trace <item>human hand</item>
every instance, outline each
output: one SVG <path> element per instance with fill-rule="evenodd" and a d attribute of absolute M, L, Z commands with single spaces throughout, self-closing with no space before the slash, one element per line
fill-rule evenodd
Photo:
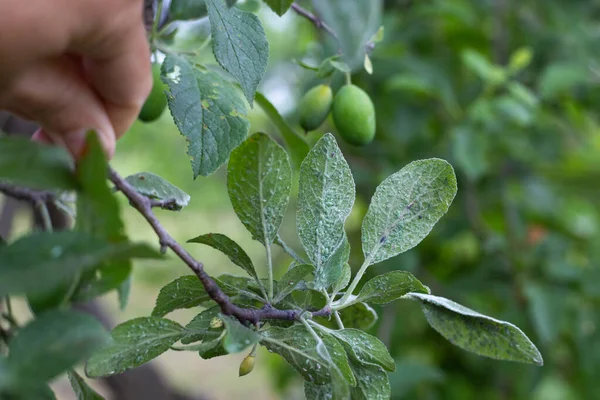
<path fill-rule="evenodd" d="M 0 107 L 24 118 L 35 121 L 41 126 L 33 139 L 63 145 L 76 157 L 80 156 L 84 146 L 86 130 L 95 129 L 109 158 L 113 155 L 116 141 L 134 122 L 152 86 L 149 51 L 142 15 L 142 0 L 1 0 L 0 5 Z"/>

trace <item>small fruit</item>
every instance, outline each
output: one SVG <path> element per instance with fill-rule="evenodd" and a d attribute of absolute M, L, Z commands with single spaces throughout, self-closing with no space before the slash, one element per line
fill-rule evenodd
<path fill-rule="evenodd" d="M 331 110 L 333 97 L 331 88 L 327 85 L 321 84 L 310 89 L 301 100 L 299 105 L 300 123 L 301 127 L 306 131 L 312 131 L 318 128 L 325 120 Z"/>
<path fill-rule="evenodd" d="M 239 369 L 239 377 L 244 376 L 248 374 L 253 370 L 255 363 L 255 356 L 251 354 L 247 356 L 246 356 L 241 363 Z"/>
<path fill-rule="evenodd" d="M 163 88 L 163 84 L 160 78 L 161 70 L 160 64 L 154 63 L 152 65 L 153 85 L 151 91 L 142 108 L 138 117 L 139 120 L 145 122 L 152 122 L 159 118 L 163 112 L 167 104 L 167 99 Z"/>
<path fill-rule="evenodd" d="M 358 146 L 366 145 L 372 141 L 375 135 L 375 110 L 371 99 L 365 91 L 354 85 L 346 85 L 338 91 L 334 99 L 333 106 L 333 119 L 338 131 L 340 135 L 347 143 Z"/>

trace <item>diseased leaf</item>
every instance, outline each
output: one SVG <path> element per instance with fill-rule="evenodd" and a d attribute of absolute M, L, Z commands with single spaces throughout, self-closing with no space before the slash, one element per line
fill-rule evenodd
<path fill-rule="evenodd" d="M 260 343 L 271 351 L 281 355 L 295 370 L 303 376 L 305 380 L 317 384 L 329 384 L 331 381 L 331 375 L 326 362 L 317 351 L 317 342 L 304 326 L 298 324 L 286 329 L 272 326 L 261 332 L 265 339 Z M 343 348 L 340 343 L 329 335 L 324 335 L 322 339 L 330 354 L 333 362 L 342 373 L 346 379 L 350 380 L 354 379 L 349 368 L 347 356 Z"/>
<path fill-rule="evenodd" d="M 210 299 L 204 288 L 196 275 L 187 275 L 178 278 L 164 286 L 160 291 L 154 308 L 152 312 L 153 316 L 161 317 L 172 311 L 179 309 L 191 308 L 200 305 L 201 303 Z"/>
<path fill-rule="evenodd" d="M 68 378 L 70 382 L 71 386 L 77 397 L 77 400 L 104 400 L 104 398 L 94 391 L 85 381 L 82 377 L 73 370 L 68 372 Z"/>
<path fill-rule="evenodd" d="M 359 302 L 341 310 L 339 312 L 343 323 L 346 328 L 354 328 L 362 330 L 368 330 L 374 325 L 378 318 L 377 314 L 374 309 L 367 304 L 362 302 Z"/>
<path fill-rule="evenodd" d="M 142 172 L 127 177 L 126 180 L 137 192 L 151 199 L 170 202 L 163 208 L 178 211 L 189 204 L 190 196 L 182 190 L 172 184 L 158 175 L 148 172 Z"/>
<path fill-rule="evenodd" d="M 304 391 L 306 400 L 333 400 L 332 387 L 330 384 L 324 384 L 320 385 L 312 383 L 304 379 Z"/>
<path fill-rule="evenodd" d="M 225 294 L 231 297 L 239 297 L 264 303 L 266 300 L 262 298 L 261 290 L 254 281 L 249 278 L 227 274 L 223 274 L 216 278 L 215 281 Z"/>
<path fill-rule="evenodd" d="M 253 135 L 235 150 L 231 154 L 228 168 L 227 181 L 228 193 L 234 209 L 241 221 L 250 232 L 254 239 L 266 246 L 270 245 L 274 240 L 282 221 L 285 210 L 288 204 L 291 187 L 291 168 L 287 154 L 279 145 L 265 134 L 258 133 Z"/>
<path fill-rule="evenodd" d="M 350 265 L 347 263 L 345 263 L 342 269 L 342 272 L 338 280 L 333 286 L 333 293 L 337 293 L 341 291 L 347 287 L 350 282 L 351 277 L 352 275 L 352 271 Z"/>
<path fill-rule="evenodd" d="M 225 254 L 235 264 L 239 266 L 243 269 L 260 284 L 260 281 L 250 258 L 244 250 L 234 241 L 225 235 L 217 233 L 210 233 L 188 240 L 188 243 L 198 243 L 207 245 Z"/>
<path fill-rule="evenodd" d="M 86 358 L 103 345 L 109 340 L 109 335 L 100 322 L 90 315 L 80 312 L 61 310 L 54 310 L 41 315 L 19 330 L 17 335 L 10 341 L 7 365 L 12 375 L 17 377 L 21 383 L 30 382 L 36 384 L 52 379 Z"/>
<path fill-rule="evenodd" d="M 213 328 L 212 324 L 215 318 L 220 318 L 219 315 L 221 311 L 217 305 L 208 309 L 204 310 L 192 319 L 185 327 L 188 332 L 185 337 L 181 339 L 181 343 L 186 344 L 202 340 L 206 340 L 208 338 L 212 339 L 221 335 L 223 328 L 222 326 Z"/>
<path fill-rule="evenodd" d="M 243 325 L 236 319 L 229 316 L 221 315 L 221 318 L 224 322 L 226 334 L 223 340 L 223 348 L 229 353 L 238 353 L 255 344 L 261 340 L 261 336 L 253 330 Z"/>
<path fill-rule="evenodd" d="M 265 0 L 266 4 L 278 15 L 281 16 L 285 14 L 292 4 L 294 0 Z"/>
<path fill-rule="evenodd" d="M 363 364 L 350 360 L 350 365 L 357 380 L 357 385 L 351 388 L 351 400 L 390 400 L 391 392 L 388 375 L 381 367 L 372 365 Z"/>
<path fill-rule="evenodd" d="M 413 248 L 425 238 L 437 222 L 447 211 L 457 191 L 456 177 L 452 168 L 446 161 L 438 159 L 428 159 L 413 162 L 387 178 L 378 186 L 372 198 L 371 203 L 363 221 L 362 230 L 362 245 L 366 264 L 371 265 L 389 258 Z"/>
<path fill-rule="evenodd" d="M 514 361 L 539 365 L 543 365 L 543 358 L 535 346 L 519 328 L 507 322 L 498 320 L 481 314 L 445 298 L 422 293 L 408 293 L 405 298 L 419 301 L 427 320 L 432 327 L 453 344 L 466 350 L 484 356 L 501 360 Z"/>
<path fill-rule="evenodd" d="M 195 179 L 198 175 L 206 176 L 212 173 L 226 161 L 231 151 L 245 139 L 249 129 L 249 122 L 246 116 L 247 112 L 247 107 L 234 85 L 214 72 L 194 67 L 184 57 L 173 55 L 168 55 L 163 62 L 161 78 L 167 87 L 167 98 L 170 111 L 179 130 L 188 142 L 188 154 L 191 158 L 193 174 Z"/>
<path fill-rule="evenodd" d="M 355 199 L 355 187 L 353 178 L 349 167 L 337 145 L 333 135 L 328 133 L 319 140 L 302 163 L 300 172 L 297 217 L 297 231 L 306 252 L 316 269 L 315 274 L 315 288 L 320 289 L 326 288 L 334 283 L 340 278 L 344 265 L 348 261 L 349 247 L 344 228 L 345 220 L 350 213 Z"/>
<path fill-rule="evenodd" d="M 160 254 L 145 245 L 126 243 L 109 244 L 105 241 L 74 231 L 53 232 L 39 232 L 21 238 L 9 245 L 0 247 L 0 295 L 13 294 L 47 293 L 60 285 L 75 274 L 93 269 L 100 264 L 109 260 L 127 260 L 133 258 L 160 258 Z"/>
<path fill-rule="evenodd" d="M 94 353 L 86 364 L 86 374 L 90 377 L 100 377 L 114 375 L 139 366 L 157 357 L 169 349 L 171 345 L 181 339 L 185 334 L 184 327 L 173 321 L 157 317 L 141 317 L 123 323 L 114 328 L 111 334 L 113 341 L 107 346 Z"/>
<path fill-rule="evenodd" d="M 352 302 L 362 302 L 374 304 L 385 304 L 395 300 L 411 292 L 415 292 L 429 294 L 429 289 L 410 273 L 405 271 L 394 271 L 377 276 L 366 283 L 361 290 L 359 294 Z"/>
<path fill-rule="evenodd" d="M 13 184 L 38 189 L 59 189 L 70 190 L 79 188 L 73 172 L 74 164 L 72 158 L 64 148 L 34 142 L 22 137 L 6 136 L 0 138 L 0 179 L 9 181 Z"/>
<path fill-rule="evenodd" d="M 338 43 L 345 60 L 353 69 L 362 65 L 365 54 L 366 46 L 369 40 L 381 24 L 382 8 L 382 0 L 329 0 L 327 1 L 316 1 L 312 3 L 317 14 L 336 34 L 337 40 L 331 40 L 335 45 L 336 51 Z"/>
<path fill-rule="evenodd" d="M 341 330 L 333 330 L 329 333 L 336 338 L 343 346 L 350 358 L 355 360 L 360 363 L 366 365 L 378 365 L 389 371 L 395 371 L 395 364 L 385 345 L 379 339 L 360 330 L 356 329 L 343 329 Z"/>
<path fill-rule="evenodd" d="M 295 130 L 293 130 L 268 99 L 261 93 L 257 91 L 255 100 L 270 119 L 281 135 L 287 147 L 287 151 L 291 156 L 295 169 L 299 169 L 302 162 L 310 150 L 310 148 L 304 137 L 300 136 Z"/>
<path fill-rule="evenodd" d="M 276 304 L 296 289 L 305 277 L 314 272 L 314 266 L 307 264 L 301 264 L 303 265 L 298 265 L 287 271 L 284 275 L 278 282 L 276 290 L 276 295 L 273 303 Z"/>
<path fill-rule="evenodd" d="M 218 63 L 228 72 L 233 75 L 241 87 L 248 102 L 252 105 L 254 98 L 255 92 L 266 71 L 269 55 L 269 45 L 262 25 L 258 17 L 254 14 L 242 11 L 234 7 L 228 8 L 222 0 L 207 0 L 209 17 L 213 42 L 213 52 Z"/>

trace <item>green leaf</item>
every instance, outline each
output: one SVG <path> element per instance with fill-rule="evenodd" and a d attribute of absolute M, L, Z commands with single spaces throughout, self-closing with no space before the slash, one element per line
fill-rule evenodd
<path fill-rule="evenodd" d="M 446 213 L 457 191 L 456 177 L 452 168 L 446 161 L 438 159 L 428 159 L 413 162 L 384 180 L 377 188 L 363 222 L 362 229 L 362 245 L 365 258 L 365 264 L 371 265 L 389 258 L 413 248 L 425 238 L 440 218 Z"/>
<path fill-rule="evenodd" d="M 8 367 L 13 375 L 24 383 L 29 381 L 38 383 L 52 379 L 86 358 L 108 341 L 109 335 L 100 322 L 90 315 L 78 312 L 62 310 L 54 310 L 41 315 L 19 330 L 18 334 L 10 341 L 9 350 Z"/>
<path fill-rule="evenodd" d="M 172 0 L 170 4 L 169 9 L 168 18 L 171 20 L 183 20 L 181 21 L 199 19 L 207 16 L 208 12 L 205 0 Z"/>
<path fill-rule="evenodd" d="M 77 400 L 104 400 L 104 398 L 94 391 L 85 381 L 82 377 L 72 370 L 68 372 L 68 378 L 70 382 L 71 386 L 77 397 Z"/>
<path fill-rule="evenodd" d="M 361 290 L 359 294 L 352 302 L 362 302 L 374 304 L 385 304 L 400 298 L 410 292 L 415 292 L 429 294 L 429 289 L 410 273 L 405 271 L 394 271 L 377 276 L 366 283 Z"/>
<path fill-rule="evenodd" d="M 123 323 L 114 328 L 111 334 L 113 340 L 112 343 L 93 354 L 86 364 L 86 374 L 90 377 L 100 377 L 114 375 L 139 366 L 157 357 L 169 349 L 169 347 L 185 335 L 185 329 L 176 322 L 166 319 L 155 317 L 141 317 Z"/>
<path fill-rule="evenodd" d="M 185 327 L 188 334 L 180 341 L 184 344 L 187 344 L 203 340 L 207 338 L 213 338 L 221 335 L 223 329 L 222 326 L 218 328 L 211 328 L 211 323 L 214 318 L 220 318 L 219 315 L 221 311 L 219 306 L 214 306 L 203 311 L 194 317 Z"/>
<path fill-rule="evenodd" d="M 456 164 L 471 180 L 476 180 L 488 172 L 490 168 L 490 141 L 488 137 L 485 133 L 474 129 L 469 126 L 460 126 L 460 125 L 451 130 L 451 142 L 452 150 Z"/>
<path fill-rule="evenodd" d="M 39 232 L 19 239 L 10 245 L 0 247 L 0 295 L 47 292 L 59 286 L 68 278 L 72 277 L 77 273 L 90 270 L 107 261 L 120 260 L 127 260 L 133 258 L 159 258 L 160 254 L 145 245 L 126 243 L 110 244 L 102 240 L 74 231 L 53 232 Z"/>
<path fill-rule="evenodd" d="M 130 294 L 131 290 L 132 279 L 131 272 L 128 277 L 121 283 L 117 289 L 117 293 L 119 302 L 119 307 L 121 311 L 125 310 L 129 301 Z"/>
<path fill-rule="evenodd" d="M 535 346 L 519 328 L 507 322 L 498 320 L 481 314 L 445 298 L 422 293 L 409 293 L 405 298 L 420 301 L 427 320 L 431 326 L 454 345 L 483 356 L 502 360 L 515 361 L 539 365 L 543 365 L 543 358 Z"/>
<path fill-rule="evenodd" d="M 73 172 L 73 160 L 66 150 L 57 146 L 51 146 L 31 141 L 25 138 L 12 136 L 5 136 L 0 138 L 0 179 L 7 180 L 12 183 L 37 189 L 61 189 L 68 190 L 79 188 Z"/>
<path fill-rule="evenodd" d="M 271 351 L 281 355 L 295 370 L 303 376 L 305 380 L 320 385 L 326 384 L 330 383 L 332 378 L 326 360 L 324 360 L 317 350 L 317 342 L 313 336 L 308 332 L 304 326 L 298 324 L 286 329 L 272 326 L 261 332 L 265 339 L 260 343 Z M 324 335 L 322 339 L 331 356 L 332 361 L 348 381 L 355 380 L 349 368 L 347 356 L 343 348 L 339 342 L 329 335 Z"/>
<path fill-rule="evenodd" d="M 48 385 L 41 384 L 38 382 L 32 383 L 25 386 L 18 387 L 11 390 L 11 389 L 5 392 L 0 392 L 1 399 L 14 400 L 56 400 L 56 396 L 52 390 Z"/>
<path fill-rule="evenodd" d="M 236 8 L 227 8 L 223 0 L 207 0 L 210 24 L 213 41 L 213 52 L 218 63 L 228 72 L 233 75 L 240 85 L 248 102 L 252 105 L 256 89 L 263 78 L 266 71 L 269 55 L 269 45 L 262 25 L 258 17 L 251 13 L 244 12 Z"/>
<path fill-rule="evenodd" d="M 198 175 L 206 176 L 212 173 L 226 161 L 231 151 L 245 139 L 249 129 L 249 122 L 246 116 L 247 112 L 247 106 L 241 98 L 238 91 L 232 83 L 222 78 L 217 73 L 193 67 L 186 59 L 180 56 L 168 55 L 162 65 L 161 79 L 166 84 L 169 109 L 179 130 L 188 142 L 188 154 L 191 158 L 193 174 L 195 179 Z"/>
<path fill-rule="evenodd" d="M 337 42 L 346 62 L 354 69 L 362 64 L 365 54 L 365 49 L 367 44 L 370 39 L 376 32 L 381 24 L 382 10 L 382 0 L 372 0 L 368 1 L 360 0 L 329 0 L 327 1 L 317 1 L 313 3 L 314 8 L 319 17 L 337 34 Z"/>
<path fill-rule="evenodd" d="M 84 157 L 79 161 L 77 171 L 77 178 L 81 187 L 77 197 L 77 215 L 75 230 L 114 243 L 122 243 L 127 241 L 124 224 L 121 218 L 121 209 L 120 205 L 108 184 L 108 165 L 99 138 L 92 130 L 87 136 L 87 151 Z M 72 296 L 73 300 L 84 302 L 117 288 L 130 276 L 132 265 L 130 260 L 119 260 L 100 264 L 97 269 L 86 273 L 80 278 L 77 290 Z M 64 290 L 68 292 L 71 283 L 67 282 Z"/>
<path fill-rule="evenodd" d="M 349 264 L 345 263 L 342 269 L 342 272 L 338 280 L 333 286 L 333 293 L 337 294 L 339 292 L 347 287 L 350 282 L 350 281 L 352 274 L 352 270 Z"/>
<path fill-rule="evenodd" d="M 267 301 L 262 298 L 261 289 L 249 278 L 227 274 L 223 274 L 216 278 L 215 281 L 225 294 L 231 297 L 241 297 L 257 301 L 263 303 Z"/>
<path fill-rule="evenodd" d="M 265 0 L 266 4 L 278 15 L 281 16 L 285 14 L 291 6 L 294 0 Z"/>
<path fill-rule="evenodd" d="M 306 400 L 333 400 L 332 388 L 330 384 L 324 384 L 318 385 L 305 380 L 304 383 L 304 388 L 305 396 Z"/>
<path fill-rule="evenodd" d="M 326 288 L 334 283 L 340 278 L 344 265 L 348 261 L 349 247 L 344 228 L 345 221 L 352 209 L 355 197 L 355 187 L 353 178 L 349 167 L 337 145 L 334 136 L 328 133 L 318 141 L 303 162 L 300 171 L 297 218 L 297 231 L 308 256 L 315 266 L 315 285 L 317 289 Z"/>
<path fill-rule="evenodd" d="M 507 79 L 507 75 L 503 68 L 493 64 L 482 55 L 474 50 L 468 49 L 462 52 L 461 56 L 463 63 L 484 81 L 491 84 L 496 85 L 503 83 Z"/>
<path fill-rule="evenodd" d="M 274 240 L 282 221 L 290 197 L 292 171 L 287 154 L 278 144 L 265 134 L 258 133 L 253 135 L 240 146 L 232 152 L 228 167 L 227 181 L 228 193 L 234 209 L 241 221 L 250 232 L 254 239 L 266 246 L 270 245 Z"/>
<path fill-rule="evenodd" d="M 343 346 L 350 358 L 355 360 L 364 365 L 378 365 L 389 371 L 395 371 L 395 364 L 386 347 L 379 339 L 360 330 L 354 329 L 344 329 L 340 330 L 331 330 L 330 334 L 336 338 Z"/>
<path fill-rule="evenodd" d="M 348 328 L 354 328 L 362 330 L 368 330 L 374 325 L 378 318 L 377 313 L 368 304 L 361 302 L 352 305 L 339 311 L 344 326 Z"/>
<path fill-rule="evenodd" d="M 238 353 L 255 344 L 261 340 L 261 336 L 256 332 L 244 326 L 236 319 L 229 316 L 221 315 L 221 318 L 224 322 L 226 334 L 223 340 L 223 346 L 228 353 Z"/>
<path fill-rule="evenodd" d="M 154 308 L 152 312 L 152 316 L 161 317 L 172 311 L 179 309 L 191 308 L 200 305 L 201 303 L 210 299 L 198 277 L 194 275 L 186 275 L 178 278 L 164 286 L 160 291 Z"/>
<path fill-rule="evenodd" d="M 276 295 L 273 303 L 276 304 L 287 296 L 296 289 L 305 277 L 314 272 L 314 266 L 307 264 L 300 264 L 302 265 L 297 265 L 286 272 L 282 278 L 278 282 L 276 290 Z"/>
<path fill-rule="evenodd" d="M 198 243 L 207 245 L 225 254 L 235 264 L 239 266 L 246 271 L 249 275 L 255 279 L 258 284 L 261 284 L 257 274 L 250 258 L 244 250 L 234 241 L 225 235 L 217 233 L 211 233 L 202 235 L 187 241 L 189 243 Z"/>
<path fill-rule="evenodd" d="M 390 400 L 391 392 L 388 375 L 382 368 L 378 366 L 361 364 L 350 360 L 350 365 L 357 380 L 356 386 L 351 388 L 351 400 Z"/>
<path fill-rule="evenodd" d="M 260 106 L 273 123 L 282 136 L 292 160 L 296 169 L 300 168 L 302 162 L 310 150 L 310 147 L 303 136 L 300 136 L 297 132 L 293 130 L 268 99 L 261 93 L 257 91 L 255 99 L 256 103 Z"/>
<path fill-rule="evenodd" d="M 178 211 L 189 204 L 190 197 L 188 194 L 159 176 L 149 172 L 142 172 L 127 177 L 126 180 L 137 192 L 151 199 L 163 201 L 170 201 L 166 208 L 166 209 Z"/>

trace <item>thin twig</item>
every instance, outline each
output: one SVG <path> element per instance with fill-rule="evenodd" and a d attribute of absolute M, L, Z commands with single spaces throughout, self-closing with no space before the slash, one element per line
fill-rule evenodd
<path fill-rule="evenodd" d="M 8 196 L 19 200 L 28 202 L 35 206 L 49 202 L 53 201 L 57 197 L 55 193 L 48 191 L 40 191 L 21 187 L 17 187 L 10 184 L 6 182 L 0 182 L 0 192 Z"/>
<path fill-rule="evenodd" d="M 315 15 L 311 13 L 297 4 L 292 2 L 291 8 L 299 15 L 307 19 L 313 23 L 318 29 L 322 29 L 336 39 L 337 39 L 337 35 L 328 25 L 324 23 L 322 19 Z"/>
<path fill-rule="evenodd" d="M 116 188 L 126 196 L 133 207 L 145 218 L 157 235 L 162 248 L 169 248 L 196 274 L 210 298 L 218 304 L 223 314 L 233 316 L 242 322 L 248 322 L 255 324 L 263 320 L 273 319 L 286 320 L 299 320 L 300 316 L 304 311 L 295 309 L 283 310 L 275 308 L 269 304 L 265 304 L 261 309 L 249 309 L 240 307 L 232 303 L 229 298 L 206 272 L 202 263 L 194 259 L 164 228 L 153 213 L 151 200 L 140 194 L 110 167 L 109 172 L 109 178 Z M 332 311 L 328 305 L 319 310 L 311 312 L 311 316 L 321 316 L 326 317 L 330 316 Z"/>

